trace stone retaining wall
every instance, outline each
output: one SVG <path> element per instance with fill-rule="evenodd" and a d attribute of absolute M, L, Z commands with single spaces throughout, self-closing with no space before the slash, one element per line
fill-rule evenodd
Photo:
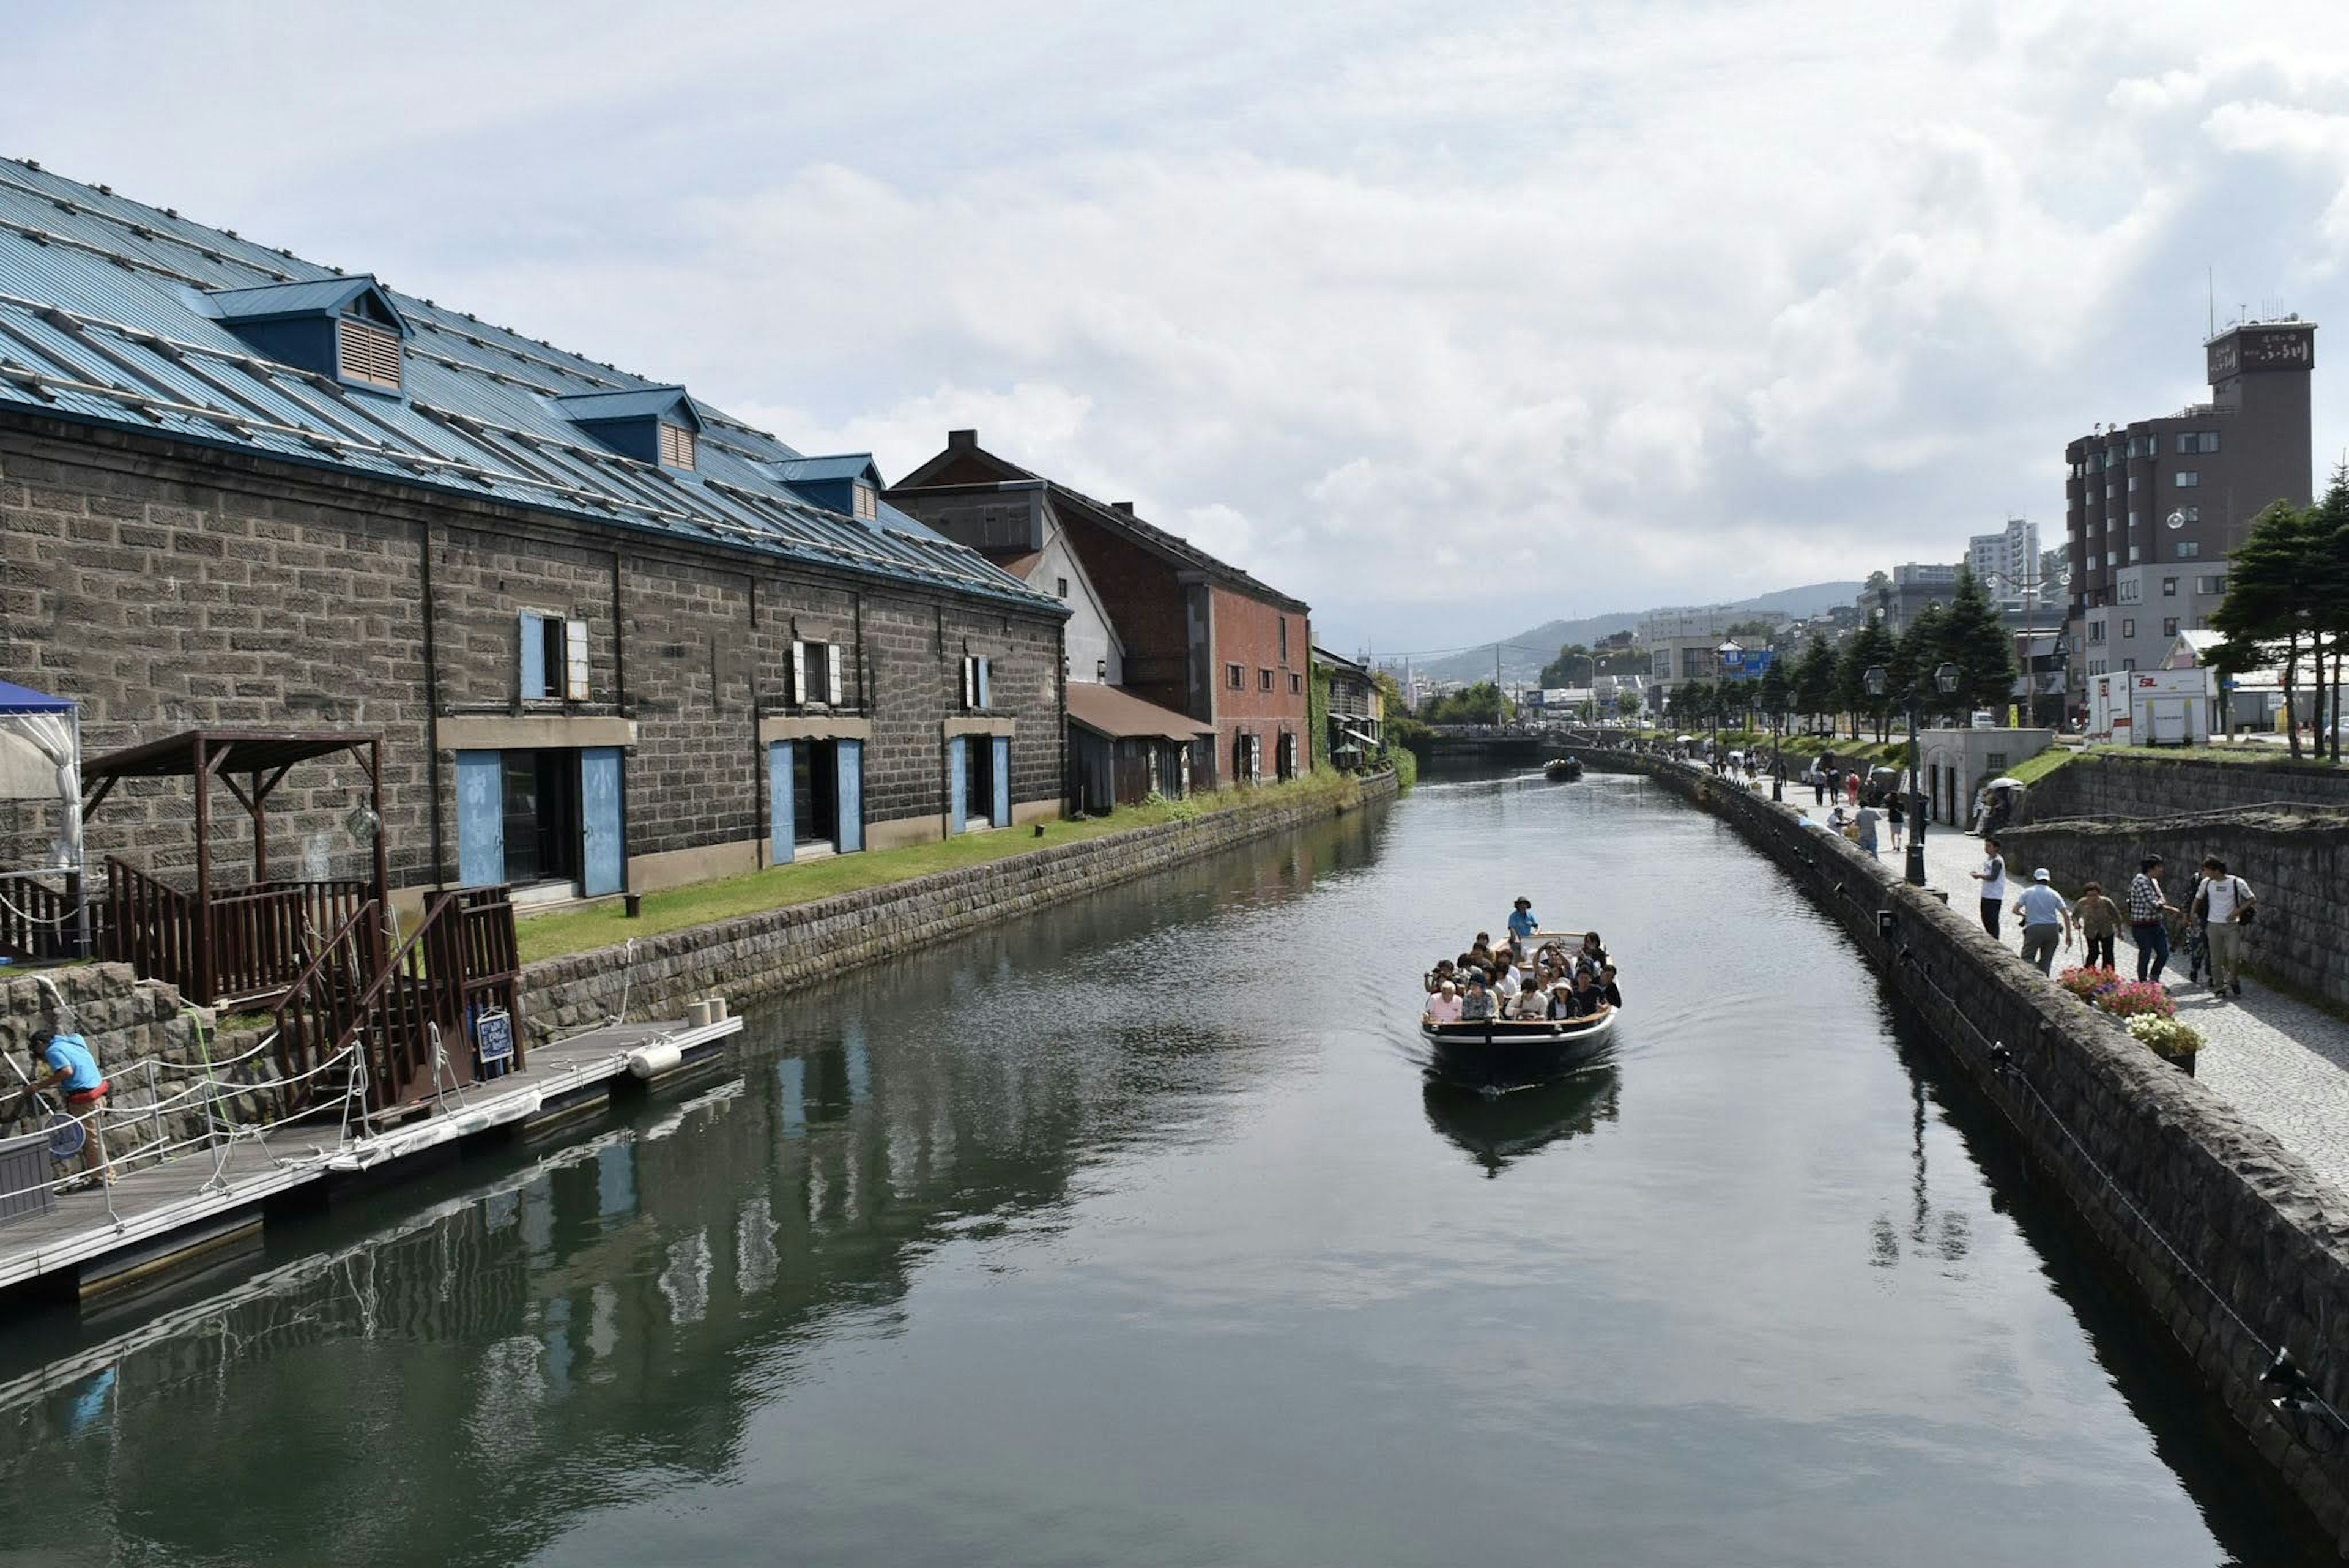
<path fill-rule="evenodd" d="M 2072 895 L 2086 878 L 2097 878 L 2118 902 L 2144 855 L 2161 854 L 2168 864 L 2165 884 L 2174 902 L 2185 907 L 2200 859 L 2215 854 L 2250 886 L 2259 899 L 2258 917 L 2245 933 L 2245 960 L 2259 973 L 2308 994 L 2349 1004 L 2349 919 L 2344 919 L 2344 898 L 2349 895 L 2349 814 L 2224 813 L 2147 820 L 2071 820 L 2033 823 L 2001 834 L 2012 867 L 2048 867 L 2056 884 Z"/>
<path fill-rule="evenodd" d="M 222 1063 L 253 1048 L 256 1037 L 223 1040 L 214 1035 L 211 1012 L 186 1006 L 176 989 L 161 981 L 139 980 L 128 964 L 98 962 L 0 979 L 0 1048 L 29 1070 L 30 1035 L 41 1027 L 79 1033 L 88 1039 L 109 1084 L 109 1147 L 117 1152 L 154 1142 L 177 1143 L 203 1130 L 212 1096 L 189 1092 L 204 1080 L 203 1062 Z M 274 1091 L 236 1095 L 233 1085 L 274 1078 L 276 1070 L 265 1054 L 236 1065 L 214 1068 L 213 1082 L 224 1087 L 215 1102 L 222 1114 L 243 1124 L 269 1120 L 278 1098 Z M 13 1091 L 21 1083 L 16 1073 L 0 1068 L 0 1088 Z M 0 1133 L 22 1133 L 34 1125 L 30 1119 L 0 1127 Z"/>
<path fill-rule="evenodd" d="M 2189 758 L 2087 753 L 2075 758 L 2030 789 L 2024 806 L 2026 821 L 2036 822 L 2094 816 L 2145 818 L 2258 808 L 2284 803 L 2349 811 L 2349 771 L 2220 762 Z"/>
<path fill-rule="evenodd" d="M 1729 822 L 1834 918 L 1906 997 L 2054 1179 L 2265 1457 L 2349 1552 L 2349 1447 L 2324 1416 L 2278 1413 L 2259 1384 L 2271 1345 L 2285 1345 L 2334 1408 L 2349 1407 L 2349 1361 L 2325 1332 L 2349 1324 L 2349 1199 L 2196 1081 L 2177 1072 L 1926 890 L 1910 888 L 1871 857 L 1746 788 L 1655 757 L 1585 753 L 1594 765 L 1644 774 Z"/>
<path fill-rule="evenodd" d="M 717 992 L 736 1004 L 827 979 L 859 964 L 892 957 L 1368 803 L 1392 798 L 1397 787 L 1393 774 L 1365 779 L 1355 791 L 1272 807 L 1242 807 L 1120 833 L 638 940 L 632 944 L 542 961 L 524 970 L 522 1009 L 529 1036 L 537 1041 L 596 1024 L 626 1009 L 630 1017 L 679 1011 L 688 1002 Z"/>

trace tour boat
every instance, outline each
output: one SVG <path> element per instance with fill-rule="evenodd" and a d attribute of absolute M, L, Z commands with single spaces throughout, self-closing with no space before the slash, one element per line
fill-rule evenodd
<path fill-rule="evenodd" d="M 1560 1021 L 1498 1019 L 1437 1023 L 1422 1017 L 1421 1033 L 1432 1050 L 1431 1075 L 1443 1081 L 1495 1090 L 1552 1080 L 1588 1065 L 1604 1056 L 1619 1009 L 1604 1005 L 1596 1014 Z"/>
<path fill-rule="evenodd" d="M 1574 782 L 1580 778 L 1583 769 L 1582 763 L 1578 760 L 1568 758 L 1557 758 L 1546 763 L 1543 770 L 1545 778 L 1552 782 Z"/>

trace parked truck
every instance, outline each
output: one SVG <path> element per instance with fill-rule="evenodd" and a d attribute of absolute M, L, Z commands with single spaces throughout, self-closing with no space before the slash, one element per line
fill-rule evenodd
<path fill-rule="evenodd" d="M 2088 715 L 2085 732 L 2091 741 L 2134 745 L 2186 745 L 2208 742 L 2215 695 L 2209 670 L 2200 669 L 2127 670 L 2091 676 L 2087 679 Z"/>

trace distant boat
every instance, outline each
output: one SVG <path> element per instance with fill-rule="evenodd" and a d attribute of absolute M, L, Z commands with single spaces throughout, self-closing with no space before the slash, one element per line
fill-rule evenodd
<path fill-rule="evenodd" d="M 1552 782 L 1578 782 L 1582 775 L 1583 765 L 1579 761 L 1572 758 L 1556 758 L 1545 763 L 1543 771 L 1545 778 Z"/>
<path fill-rule="evenodd" d="M 1495 1091 L 1557 1079 L 1604 1056 L 1619 1010 L 1604 1004 L 1596 1014 L 1557 1021 L 1498 1019 L 1438 1023 L 1423 1019 L 1420 1032 L 1433 1051 L 1430 1074 L 1440 1081 Z"/>

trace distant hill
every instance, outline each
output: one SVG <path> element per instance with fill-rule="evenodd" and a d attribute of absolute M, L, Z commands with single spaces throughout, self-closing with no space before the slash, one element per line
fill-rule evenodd
<path fill-rule="evenodd" d="M 1672 607 L 1656 607 L 1648 610 L 1609 613 L 1572 620 L 1553 620 L 1502 639 L 1500 667 L 1504 680 L 1531 680 L 1563 645 L 1578 642 L 1588 645 L 1621 631 L 1635 631 L 1641 619 Z M 1865 585 L 1859 581 L 1819 583 L 1779 590 L 1731 603 L 1733 611 L 1776 611 L 1796 619 L 1855 599 Z M 1413 664 L 1413 671 L 1438 680 L 1473 680 L 1491 678 L 1495 669 L 1490 643 L 1479 649 Z"/>

